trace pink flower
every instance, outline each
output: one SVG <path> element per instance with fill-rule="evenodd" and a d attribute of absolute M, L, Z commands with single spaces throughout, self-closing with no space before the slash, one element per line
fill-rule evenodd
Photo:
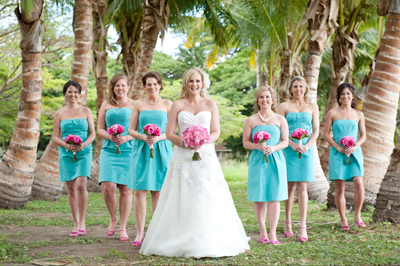
<path fill-rule="evenodd" d="M 153 124 L 146 124 L 148 125 L 144 126 L 143 130 L 146 135 L 159 136 L 161 135 L 161 130 L 157 125 Z"/>
<path fill-rule="evenodd" d="M 340 144 L 345 147 L 348 148 L 355 146 L 356 141 L 353 137 L 349 136 L 347 136 L 343 137 L 340 141 Z"/>
<path fill-rule="evenodd" d="M 194 125 L 189 127 L 182 133 L 182 139 L 186 146 L 189 147 L 198 147 L 211 140 L 208 132 L 207 129 L 201 126 L 197 125 Z M 201 159 L 198 152 L 195 152 L 192 158 L 193 162 L 194 161 L 202 160 Z"/>
<path fill-rule="evenodd" d="M 115 124 L 111 126 L 107 129 L 107 133 L 110 135 L 111 135 L 115 136 L 123 133 L 124 132 L 124 128 L 123 126 L 118 124 Z"/>
<path fill-rule="evenodd" d="M 77 144 L 81 144 L 82 143 L 82 139 L 78 136 L 74 136 L 73 139 L 74 143 Z"/>
<path fill-rule="evenodd" d="M 303 138 L 309 137 L 309 134 L 307 130 L 305 129 L 298 128 L 291 133 L 291 138 L 294 139 L 301 140 Z"/>

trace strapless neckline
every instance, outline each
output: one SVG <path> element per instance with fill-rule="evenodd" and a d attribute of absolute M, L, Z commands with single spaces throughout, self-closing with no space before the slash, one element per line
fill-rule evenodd
<path fill-rule="evenodd" d="M 210 111 L 201 111 L 196 114 L 194 114 L 188 111 L 180 111 L 178 114 L 177 125 L 178 123 L 178 132 L 179 136 L 182 136 L 182 132 L 187 128 L 190 126 L 195 125 L 199 125 L 206 128 L 210 134 L 210 130 L 212 114 Z"/>
<path fill-rule="evenodd" d="M 201 111 L 195 114 L 192 113 L 188 111 L 184 110 L 182 112 L 181 110 L 178 114 L 178 115 L 183 112 L 185 112 L 191 114 L 192 116 L 196 116 L 200 114 L 205 112 L 210 114 L 211 116 L 211 112 L 209 111 Z"/>

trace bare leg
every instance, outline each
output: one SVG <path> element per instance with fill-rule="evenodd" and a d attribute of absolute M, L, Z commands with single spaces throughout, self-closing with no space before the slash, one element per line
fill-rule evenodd
<path fill-rule="evenodd" d="M 280 209 L 280 202 L 278 201 L 271 201 L 273 202 L 268 202 L 268 216 L 270 232 L 269 231 L 270 240 L 273 241 L 277 241 L 276 230 L 279 219 Z"/>
<path fill-rule="evenodd" d="M 339 214 L 341 219 L 341 225 L 344 226 L 348 226 L 348 224 L 347 219 L 345 215 L 346 205 L 346 201 L 344 196 L 345 186 L 345 181 L 343 180 L 335 180 L 335 202 L 338 209 Z"/>
<path fill-rule="evenodd" d="M 362 206 L 364 201 L 364 192 L 363 181 L 363 177 L 359 176 L 353 178 L 354 188 L 355 188 L 354 195 L 355 214 L 355 218 L 354 221 L 359 223 L 362 222 L 361 213 Z M 363 227 L 365 226 L 360 226 Z"/>
<path fill-rule="evenodd" d="M 127 185 L 119 185 L 120 199 L 119 210 L 120 208 L 120 237 L 129 239 L 126 230 L 126 226 L 132 206 L 132 190 L 127 187 Z"/>
<path fill-rule="evenodd" d="M 291 215 L 292 209 L 294 202 L 295 192 L 297 184 L 297 182 L 288 182 L 288 200 L 286 200 L 284 201 L 285 207 L 285 216 L 286 214 L 284 232 L 286 237 L 292 237 L 293 235 L 292 227 L 291 222 Z"/>
<path fill-rule="evenodd" d="M 158 200 L 160 195 L 160 191 L 151 191 L 152 203 L 152 209 L 153 213 L 154 213 L 158 203 Z"/>
<path fill-rule="evenodd" d="M 73 228 L 72 232 L 76 232 L 78 231 L 79 221 L 79 216 L 78 199 L 76 185 L 76 179 L 70 181 L 66 181 L 68 192 L 68 201 L 71 211 L 72 217 L 74 221 L 74 228 Z"/>
<path fill-rule="evenodd" d="M 101 184 L 103 197 L 106 205 L 111 217 L 109 226 L 108 227 L 108 231 L 115 231 L 117 216 L 116 214 L 117 210 L 117 200 L 116 189 L 117 185 L 116 183 L 108 182 L 102 182 Z"/>
<path fill-rule="evenodd" d="M 87 208 L 88 199 L 88 195 L 86 187 L 87 181 L 87 177 L 83 176 L 79 176 L 81 177 L 76 178 L 77 202 L 78 206 L 79 217 L 79 221 L 78 228 L 80 230 L 85 230 L 85 216 Z"/>
<path fill-rule="evenodd" d="M 135 241 L 141 241 L 144 235 L 145 220 L 146 214 L 146 200 L 147 190 L 135 190 L 134 193 L 134 210 L 136 222 L 137 231 Z"/>
<path fill-rule="evenodd" d="M 308 204 L 308 203 L 307 182 L 299 182 L 298 185 L 297 189 L 298 195 L 298 202 L 300 217 L 300 225 L 301 229 L 299 229 L 300 237 L 308 238 L 306 227 L 307 212 Z"/>
<path fill-rule="evenodd" d="M 267 207 L 267 203 L 265 202 L 254 202 L 255 215 L 256 215 L 260 229 L 260 239 L 267 239 L 268 237 L 268 236 L 265 224 L 266 219 Z"/>

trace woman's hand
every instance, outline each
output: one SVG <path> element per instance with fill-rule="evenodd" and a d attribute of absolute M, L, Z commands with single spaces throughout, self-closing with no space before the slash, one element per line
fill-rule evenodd
<path fill-rule="evenodd" d="M 264 154 L 269 155 L 276 151 L 276 150 L 275 146 L 266 146 L 264 153 Z"/>
<path fill-rule="evenodd" d="M 307 145 L 298 145 L 298 149 L 300 153 L 304 153 L 308 151 L 309 150 L 309 146 Z"/>
<path fill-rule="evenodd" d="M 358 146 L 356 143 L 356 146 L 355 146 L 345 149 L 345 153 L 346 155 L 350 155 L 357 150 Z"/>
<path fill-rule="evenodd" d="M 70 144 L 66 144 L 65 147 L 66 149 L 73 152 L 77 152 L 81 150 L 81 146 L 77 145 Z"/>
<path fill-rule="evenodd" d="M 146 138 L 144 140 L 149 146 L 153 145 L 159 141 L 159 137 L 158 136 L 146 135 L 145 134 Z"/>
<path fill-rule="evenodd" d="M 335 149 L 341 153 L 346 155 L 346 148 L 341 146 L 339 146 Z"/>
<path fill-rule="evenodd" d="M 292 149 L 293 150 L 298 153 L 302 153 L 301 150 L 301 146 L 292 141 L 289 141 L 289 145 Z"/>
<path fill-rule="evenodd" d="M 115 143 L 118 146 L 122 144 L 127 142 L 128 140 L 128 135 L 124 136 L 118 135 L 111 135 L 111 141 Z"/>
<path fill-rule="evenodd" d="M 262 143 L 258 143 L 257 145 L 257 149 L 263 151 L 265 154 L 266 144 L 265 142 Z"/>

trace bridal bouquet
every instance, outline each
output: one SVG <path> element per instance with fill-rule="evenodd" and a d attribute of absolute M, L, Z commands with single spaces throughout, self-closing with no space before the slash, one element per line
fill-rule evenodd
<path fill-rule="evenodd" d="M 298 145 L 302 145 L 302 139 L 310 136 L 306 129 L 305 129 L 298 128 L 292 132 L 290 138 L 293 139 L 297 139 L 298 141 Z M 302 153 L 299 153 L 299 158 L 302 159 Z"/>
<path fill-rule="evenodd" d="M 161 130 L 157 125 L 153 124 L 146 124 L 148 125 L 144 126 L 143 130 L 146 135 L 155 136 L 160 136 L 161 132 Z M 153 158 L 154 158 L 154 153 L 153 144 L 151 144 L 150 147 L 150 157 Z"/>
<path fill-rule="evenodd" d="M 70 134 L 64 140 L 64 142 L 68 144 L 81 146 L 82 140 L 79 136 Z M 73 158 L 72 162 L 76 162 L 77 160 L 76 156 L 76 152 L 73 152 Z"/>
<path fill-rule="evenodd" d="M 107 133 L 110 135 L 114 136 L 122 134 L 124 132 L 124 128 L 123 126 L 118 124 L 114 124 L 107 129 Z M 120 149 L 118 145 L 116 145 L 116 154 L 121 154 Z"/>
<path fill-rule="evenodd" d="M 345 147 L 348 148 L 355 146 L 356 141 L 353 137 L 349 136 L 347 136 L 343 137 L 340 141 L 340 144 Z M 349 155 L 347 155 L 347 157 L 346 164 L 349 165 Z"/>
<path fill-rule="evenodd" d="M 184 143 L 187 147 L 192 147 L 200 146 L 209 141 L 210 141 L 210 137 L 208 132 L 207 129 L 201 126 L 197 125 L 195 125 L 188 127 L 182 134 L 182 139 Z M 201 160 L 200 156 L 198 152 L 194 152 L 192 159 L 192 161 L 199 161 Z"/>
<path fill-rule="evenodd" d="M 270 138 L 271 136 L 272 135 L 264 131 L 259 131 L 253 135 L 253 143 L 258 144 L 258 143 L 262 143 L 267 142 Z M 269 163 L 268 155 L 264 154 L 265 161 L 268 163 Z"/>

